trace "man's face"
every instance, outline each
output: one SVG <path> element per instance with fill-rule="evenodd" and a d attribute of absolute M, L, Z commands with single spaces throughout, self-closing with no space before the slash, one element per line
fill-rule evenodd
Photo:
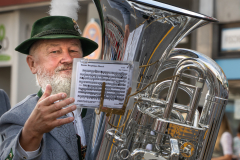
<path fill-rule="evenodd" d="M 52 86 L 53 90 L 52 94 L 55 94 L 60 92 L 64 92 L 68 94 L 69 97 L 70 92 L 71 82 L 71 78 L 73 58 L 82 58 L 83 53 L 82 52 L 80 41 L 77 39 L 55 39 L 53 40 L 43 40 L 36 42 L 35 46 L 33 46 L 33 55 L 27 56 L 32 58 L 34 64 L 32 68 L 32 70 L 30 65 L 29 65 L 32 72 L 32 73 L 37 74 L 37 81 L 40 87 L 44 90 L 47 84 L 53 85 Z M 28 62 L 28 57 L 27 60 Z"/>

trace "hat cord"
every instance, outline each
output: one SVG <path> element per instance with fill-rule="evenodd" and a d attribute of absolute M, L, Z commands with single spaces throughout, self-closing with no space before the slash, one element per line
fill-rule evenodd
<path fill-rule="evenodd" d="M 79 32 L 77 31 L 65 29 L 55 29 L 51 30 L 43 31 L 33 36 L 32 38 L 40 37 L 48 35 L 59 34 L 66 34 L 71 35 L 80 36 Z"/>

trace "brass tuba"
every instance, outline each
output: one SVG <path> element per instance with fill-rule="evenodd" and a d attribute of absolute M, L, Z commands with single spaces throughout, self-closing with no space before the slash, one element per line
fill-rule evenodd
<path fill-rule="evenodd" d="M 183 49 L 175 49 L 175 46 L 187 35 L 193 30 L 211 22 L 216 22 L 216 19 L 197 13 L 152 0 L 93 0 L 98 10 L 102 26 L 103 42 L 102 60 L 139 61 L 139 72 L 137 76 L 137 83 L 136 94 L 134 96 L 134 105 L 127 108 L 123 114 L 117 114 L 101 113 L 95 117 L 86 155 L 86 160 L 136 160 L 147 159 L 170 160 L 207 160 L 211 158 L 220 125 L 221 121 L 228 99 L 228 83 L 226 77 L 221 69 L 213 60 L 206 56 L 193 50 Z M 185 105 L 174 103 L 177 93 L 179 89 L 187 93 L 191 99 L 189 105 Z M 197 110 L 202 91 L 206 83 L 208 91 L 201 114 Z M 165 71 L 174 69 L 173 77 L 159 81 L 158 77 Z M 168 93 L 166 100 L 158 98 L 167 87 Z M 192 80 L 192 84 L 184 82 L 184 77 Z"/>

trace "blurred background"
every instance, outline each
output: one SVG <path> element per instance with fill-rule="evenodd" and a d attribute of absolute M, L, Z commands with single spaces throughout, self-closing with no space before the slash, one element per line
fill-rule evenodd
<path fill-rule="evenodd" d="M 177 48 L 187 48 L 195 50 L 208 56 L 215 60 L 221 67 L 225 73 L 229 82 L 230 92 L 229 101 L 225 111 L 231 126 L 234 137 L 236 134 L 236 129 L 240 121 L 240 0 L 160 0 L 160 1 L 179 7 L 201 13 L 218 19 L 218 23 L 209 24 L 196 30 L 181 41 Z M 5 90 L 9 97 L 13 107 L 18 102 L 22 100 L 28 95 L 33 93 L 37 93 L 39 89 L 36 84 L 35 77 L 30 71 L 26 62 L 26 55 L 20 54 L 13 49 L 19 44 L 30 37 L 32 24 L 38 19 L 49 15 L 48 14 L 50 0 L 0 0 L 0 43 L 3 47 L 0 51 L 0 88 Z M 80 0 L 81 9 L 79 13 L 78 24 L 80 28 L 83 32 L 83 36 L 87 37 L 97 42 L 101 47 L 101 31 L 99 21 L 99 17 L 95 6 L 91 0 Z M 177 98 L 178 103 L 187 104 L 189 100 L 185 95 L 180 93 Z M 100 57 L 101 49 L 100 48 L 87 58 L 97 59 Z M 205 98 L 202 98 L 198 109 L 201 110 Z M 171 73 L 166 73 L 166 76 L 171 76 Z"/>

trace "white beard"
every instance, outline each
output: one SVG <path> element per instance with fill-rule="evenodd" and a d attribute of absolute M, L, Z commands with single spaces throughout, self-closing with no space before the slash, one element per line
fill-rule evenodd
<path fill-rule="evenodd" d="M 43 93 L 46 87 L 48 83 L 49 84 L 52 86 L 52 91 L 51 95 L 56 94 L 62 92 L 66 93 L 68 98 L 69 96 L 70 98 L 71 80 L 71 74 L 69 74 L 61 75 L 59 71 L 64 68 L 66 68 L 70 65 L 64 65 L 66 66 L 62 66 L 55 69 L 54 73 L 48 73 L 45 68 L 41 67 L 40 66 L 36 75 L 36 77 L 37 85 L 42 88 Z M 72 63 L 71 65 L 72 66 Z"/>

